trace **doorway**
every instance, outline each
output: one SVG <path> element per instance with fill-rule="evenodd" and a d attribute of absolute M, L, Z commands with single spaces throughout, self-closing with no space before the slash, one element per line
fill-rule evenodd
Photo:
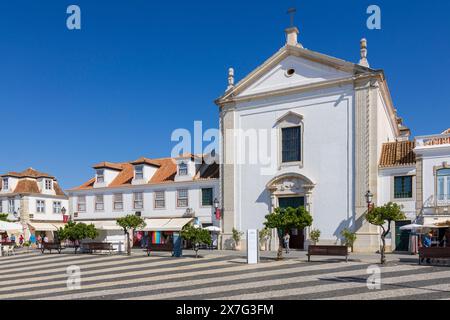
<path fill-rule="evenodd" d="M 396 221 L 395 224 L 395 251 L 401 252 L 405 252 L 409 251 L 409 242 L 411 230 L 401 230 L 400 228 L 411 223 L 411 221 Z"/>
<path fill-rule="evenodd" d="M 290 239 L 289 244 L 290 248 L 304 250 L 304 229 L 289 229 Z M 304 207 L 305 203 L 305 197 L 278 197 L 278 203 L 280 208 L 286 208 L 291 207 L 293 208 Z"/>

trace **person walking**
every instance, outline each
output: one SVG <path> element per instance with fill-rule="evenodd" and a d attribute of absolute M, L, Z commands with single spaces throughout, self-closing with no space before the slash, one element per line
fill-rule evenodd
<path fill-rule="evenodd" d="M 19 246 L 22 247 L 24 243 L 24 238 L 22 234 L 20 234 L 19 239 Z"/>
<path fill-rule="evenodd" d="M 422 241 L 422 243 L 423 247 L 427 248 L 431 247 L 433 234 L 431 230 L 429 233 L 425 235 Z M 427 258 L 426 261 L 426 263 L 430 263 L 430 258 Z M 424 259 L 422 257 L 421 261 L 422 263 Z"/>
<path fill-rule="evenodd" d="M 284 246 L 285 246 L 286 254 L 288 254 L 290 250 L 289 245 L 290 240 L 290 236 L 288 232 L 286 232 L 283 238 Z"/>

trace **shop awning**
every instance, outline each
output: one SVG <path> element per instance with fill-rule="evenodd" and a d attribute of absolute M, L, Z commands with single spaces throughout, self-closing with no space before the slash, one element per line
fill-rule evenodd
<path fill-rule="evenodd" d="M 124 230 L 119 226 L 118 226 L 115 220 L 101 220 L 97 221 L 75 221 L 77 222 L 81 222 L 87 224 L 87 225 L 92 224 L 94 225 L 96 229 L 101 230 Z"/>
<path fill-rule="evenodd" d="M 146 226 L 140 231 L 180 231 L 187 224 L 192 222 L 194 218 L 147 218 L 145 220 Z"/>
<path fill-rule="evenodd" d="M 21 224 L 17 223 L 12 223 L 4 221 L 0 221 L 0 232 L 5 232 L 12 233 L 16 232 L 20 233 L 23 232 L 23 228 Z"/>
<path fill-rule="evenodd" d="M 33 229 L 36 231 L 58 231 L 58 228 L 54 225 L 51 223 L 33 222 L 29 222 L 28 225 Z"/>

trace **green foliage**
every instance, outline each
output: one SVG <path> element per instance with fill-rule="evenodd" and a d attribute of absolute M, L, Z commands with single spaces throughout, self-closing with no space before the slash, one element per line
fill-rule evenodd
<path fill-rule="evenodd" d="M 244 233 L 237 230 L 238 229 L 233 228 L 232 231 L 232 238 L 236 245 L 238 245 L 240 241 L 243 234 Z"/>
<path fill-rule="evenodd" d="M 196 252 L 196 257 L 198 257 L 198 253 L 199 247 L 202 244 L 211 245 L 212 241 L 211 236 L 209 231 L 204 229 L 199 228 L 195 228 L 192 224 L 188 224 L 183 227 L 183 228 L 181 232 L 181 236 L 186 240 L 191 242 L 193 244 L 195 252 Z"/>
<path fill-rule="evenodd" d="M 265 228 L 259 231 L 259 237 L 260 243 L 262 243 L 271 236 L 271 230 L 269 228 L 265 227 Z"/>
<path fill-rule="evenodd" d="M 390 202 L 383 206 L 374 208 L 369 211 L 366 216 L 366 220 L 370 223 L 374 225 L 381 226 L 381 227 L 385 224 L 394 221 L 398 221 L 406 219 L 406 217 L 402 211 L 402 207 L 396 203 Z"/>
<path fill-rule="evenodd" d="M 7 220 L 8 214 L 4 213 L 0 213 L 0 221 L 1 221 L 9 222 L 8 218 Z"/>
<path fill-rule="evenodd" d="M 314 229 L 310 231 L 310 238 L 314 243 L 315 245 L 318 241 L 319 243 L 319 239 L 321 235 L 321 231 L 316 229 Z"/>
<path fill-rule="evenodd" d="M 374 208 L 370 210 L 366 215 L 366 220 L 370 223 L 377 226 L 381 227 L 383 231 L 381 235 L 381 241 L 382 243 L 380 252 L 381 254 L 381 264 L 385 264 L 386 261 L 385 252 L 386 243 L 385 238 L 389 234 L 391 227 L 391 223 L 394 221 L 399 221 L 407 219 L 402 210 L 402 206 L 392 202 L 389 202 L 383 206 Z M 388 225 L 386 230 L 385 225 Z"/>
<path fill-rule="evenodd" d="M 131 214 L 124 217 L 120 218 L 117 219 L 117 225 L 118 225 L 123 228 L 123 229 L 126 234 L 130 230 L 140 229 L 145 228 L 146 224 L 143 218 L 140 217 L 133 214 Z"/>
<path fill-rule="evenodd" d="M 344 244 L 345 246 L 353 248 L 354 242 L 355 242 L 357 237 L 356 234 L 357 233 L 352 232 L 348 229 L 347 228 L 343 230 L 342 230 L 341 234 L 344 239 Z"/>
<path fill-rule="evenodd" d="M 58 239 L 62 240 L 79 241 L 85 239 L 94 239 L 98 236 L 98 232 L 93 224 L 88 225 L 83 223 L 77 223 L 70 221 L 63 227 L 59 229 L 58 234 Z"/>
<path fill-rule="evenodd" d="M 311 225 L 313 220 L 309 212 L 302 206 L 301 207 L 295 208 L 290 207 L 288 208 L 276 208 L 273 213 L 266 215 L 266 220 L 264 223 L 267 228 L 273 228 L 277 229 L 278 236 L 279 240 L 279 246 L 277 255 L 277 259 L 280 260 L 283 258 L 283 234 L 286 230 L 293 229 L 303 229 Z"/>
<path fill-rule="evenodd" d="M 268 228 L 274 228 L 284 230 L 297 228 L 298 229 L 302 229 L 311 225 L 313 220 L 309 212 L 303 207 L 294 208 L 288 207 L 290 208 L 276 208 L 273 213 L 265 216 L 266 220 L 264 224 Z"/>

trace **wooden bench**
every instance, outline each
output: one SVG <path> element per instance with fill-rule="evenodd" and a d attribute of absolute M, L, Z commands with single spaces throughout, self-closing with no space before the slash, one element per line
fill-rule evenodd
<path fill-rule="evenodd" d="M 419 250 L 419 264 L 421 264 L 422 260 L 425 259 L 446 259 L 450 258 L 450 247 L 444 247 L 446 248 L 438 247 L 420 247 Z"/>
<path fill-rule="evenodd" d="M 347 263 L 348 259 L 348 247 L 346 246 L 336 246 L 328 245 L 330 246 L 322 245 L 312 245 L 308 246 L 308 252 L 307 254 L 308 258 L 308 262 L 310 262 L 310 258 L 312 255 L 323 256 L 345 256 L 345 260 Z"/>
<path fill-rule="evenodd" d="M 100 242 L 92 242 L 88 243 L 83 243 L 82 245 L 82 249 L 88 251 L 89 253 L 93 253 L 95 251 L 109 251 L 110 255 L 115 249 L 113 247 L 112 243 Z"/>
<path fill-rule="evenodd" d="M 63 249 L 65 249 L 66 248 L 62 247 L 60 243 L 53 242 L 49 242 L 45 243 L 45 242 L 41 244 L 41 248 L 40 249 L 42 254 L 44 254 L 44 251 L 47 250 L 51 253 L 52 250 L 56 250 L 60 254 Z"/>
<path fill-rule="evenodd" d="M 174 247 L 172 242 L 168 242 L 170 243 L 159 244 L 155 244 L 149 243 L 146 248 L 145 250 L 148 256 L 150 256 L 151 252 L 154 251 L 165 252 L 163 251 L 169 252 L 173 252 Z"/>

